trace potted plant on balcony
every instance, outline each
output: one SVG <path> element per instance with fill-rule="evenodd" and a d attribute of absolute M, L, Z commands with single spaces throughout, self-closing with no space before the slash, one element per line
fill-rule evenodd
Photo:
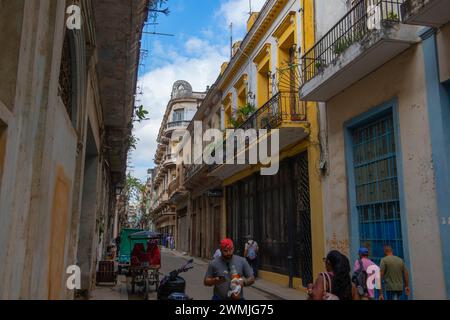
<path fill-rule="evenodd" d="M 248 103 L 246 105 L 239 107 L 236 113 L 236 116 L 230 119 L 231 124 L 235 129 L 240 127 L 252 114 L 256 112 L 256 108 L 254 104 Z"/>
<path fill-rule="evenodd" d="M 237 112 L 244 122 L 254 113 L 256 112 L 256 109 L 254 105 L 250 103 L 247 103 L 247 104 L 239 108 Z"/>

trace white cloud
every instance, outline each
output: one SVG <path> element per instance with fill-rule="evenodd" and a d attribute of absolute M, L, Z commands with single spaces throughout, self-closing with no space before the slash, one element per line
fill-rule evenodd
<path fill-rule="evenodd" d="M 145 74 L 139 79 L 139 83 L 143 90 L 143 94 L 140 100 L 139 104 L 143 104 L 148 111 L 150 120 L 135 125 L 134 133 L 140 140 L 135 151 L 132 154 L 133 175 L 145 181 L 147 169 L 154 166 L 153 161 L 157 146 L 157 138 L 162 120 L 171 94 L 173 83 L 178 80 L 187 80 L 192 86 L 194 91 L 204 91 L 208 85 L 213 84 L 219 73 L 221 64 L 228 59 L 224 54 L 227 50 L 218 46 L 211 45 L 208 41 L 198 38 L 193 37 L 186 40 L 184 51 L 167 49 L 164 53 L 170 62 Z"/>
<path fill-rule="evenodd" d="M 218 16 L 223 16 L 225 19 L 227 29 L 231 22 L 236 29 L 236 31 L 241 31 L 246 28 L 248 17 L 249 19 L 249 10 L 250 12 L 249 0 L 227 0 L 220 5 L 219 11 L 215 14 Z M 266 1 L 267 0 L 252 0 L 252 11 L 256 12 L 260 11 Z"/>

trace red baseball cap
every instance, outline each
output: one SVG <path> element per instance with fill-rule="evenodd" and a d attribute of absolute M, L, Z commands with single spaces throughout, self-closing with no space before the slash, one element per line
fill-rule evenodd
<path fill-rule="evenodd" d="M 229 249 L 227 250 L 229 250 L 234 248 L 234 244 L 232 240 L 227 238 L 222 240 L 221 239 L 220 246 L 221 250 Z"/>

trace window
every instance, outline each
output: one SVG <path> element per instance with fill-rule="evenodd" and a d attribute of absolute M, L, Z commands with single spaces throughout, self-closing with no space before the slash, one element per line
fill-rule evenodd
<path fill-rule="evenodd" d="M 354 184 L 356 196 L 356 205 L 358 217 L 359 233 L 359 245 L 368 247 L 374 261 L 378 265 L 383 255 L 383 246 L 388 243 L 399 256 L 403 257 L 403 251 L 400 210 L 399 193 L 397 173 L 395 135 L 393 118 L 392 113 L 368 124 L 355 128 L 351 131 L 353 155 Z"/>
<path fill-rule="evenodd" d="M 61 98 L 66 109 L 70 119 L 73 120 L 73 107 L 72 109 L 73 101 L 73 86 L 72 81 L 73 77 L 72 58 L 72 53 L 70 43 L 70 37 L 68 33 L 67 33 L 64 39 L 62 54 L 60 70 L 59 81 L 59 94 Z"/>
<path fill-rule="evenodd" d="M 185 120 L 184 119 L 184 109 L 176 109 L 178 110 L 174 110 L 173 115 L 173 122 L 177 122 Z"/>

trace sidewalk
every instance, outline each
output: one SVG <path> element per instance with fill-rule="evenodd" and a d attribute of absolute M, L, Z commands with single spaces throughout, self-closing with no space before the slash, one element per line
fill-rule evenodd
<path fill-rule="evenodd" d="M 89 300 L 128 300 L 127 285 L 126 278 L 123 274 L 118 276 L 118 281 L 116 286 L 113 285 L 109 286 L 107 285 L 97 286 L 91 293 Z"/>
<path fill-rule="evenodd" d="M 282 300 L 306 300 L 306 294 L 298 290 L 282 286 L 263 279 L 258 278 L 252 286 L 254 288 L 264 292 L 275 296 Z M 182 258 L 186 260 L 193 259 L 195 264 L 207 266 L 210 263 L 207 260 L 189 256 L 185 253 L 180 252 L 175 250 L 170 250 L 163 247 L 162 251 L 169 253 Z"/>

